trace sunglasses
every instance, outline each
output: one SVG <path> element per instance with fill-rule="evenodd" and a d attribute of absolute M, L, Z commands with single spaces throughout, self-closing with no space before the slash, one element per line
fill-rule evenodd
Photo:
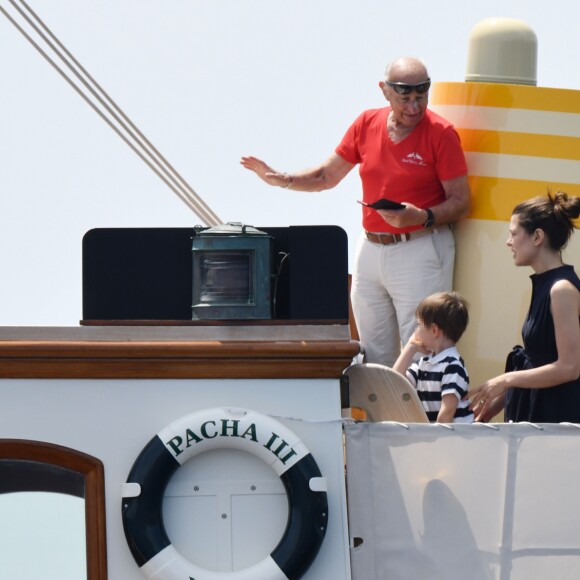
<path fill-rule="evenodd" d="M 387 85 L 394 89 L 398 94 L 403 95 L 409 95 L 412 91 L 416 91 L 419 94 L 425 94 L 429 90 L 432 80 L 428 79 L 418 84 L 410 84 L 399 82 L 385 81 Z"/>

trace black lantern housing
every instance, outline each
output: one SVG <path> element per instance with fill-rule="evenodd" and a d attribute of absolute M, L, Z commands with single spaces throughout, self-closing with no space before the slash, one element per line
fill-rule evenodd
<path fill-rule="evenodd" d="M 271 283 L 272 251 L 272 238 L 266 233 L 249 226 L 238 223 L 230 223 L 206 229 L 197 229 L 192 242 L 193 262 L 193 285 L 192 320 L 272 319 Z"/>

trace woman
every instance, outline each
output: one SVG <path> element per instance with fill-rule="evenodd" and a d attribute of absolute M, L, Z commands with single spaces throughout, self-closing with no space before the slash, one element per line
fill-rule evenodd
<path fill-rule="evenodd" d="M 489 380 L 469 393 L 477 421 L 488 421 L 505 407 L 505 421 L 527 421 L 539 423 L 570 422 L 580 423 L 580 281 L 572 266 L 563 264 L 561 253 L 576 226 L 573 221 L 580 216 L 580 197 L 569 198 L 563 191 L 553 195 L 527 200 L 516 206 L 512 214 L 507 245 L 511 248 L 516 266 L 530 266 L 533 270 L 531 303 L 522 330 L 524 349 L 515 350 L 509 358 L 505 373 Z"/>

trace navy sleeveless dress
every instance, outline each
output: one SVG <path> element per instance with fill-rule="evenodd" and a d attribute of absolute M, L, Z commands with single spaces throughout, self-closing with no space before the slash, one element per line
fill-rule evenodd
<path fill-rule="evenodd" d="M 520 362 L 520 368 L 538 367 L 555 361 L 558 357 L 553 319 L 550 310 L 550 289 L 559 280 L 569 280 L 580 292 L 580 281 L 572 266 L 565 265 L 540 274 L 530 276 L 532 283 L 532 295 L 530 307 L 522 329 L 525 352 L 524 362 Z M 523 389 L 517 388 L 509 389 L 506 394 L 505 421 L 528 421 L 536 423 L 580 422 L 580 378 L 574 381 L 542 389 Z"/>

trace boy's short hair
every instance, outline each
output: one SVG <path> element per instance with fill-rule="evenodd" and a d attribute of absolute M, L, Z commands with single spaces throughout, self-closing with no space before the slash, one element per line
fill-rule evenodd
<path fill-rule="evenodd" d="M 460 296 L 457 292 L 440 292 L 431 295 L 424 299 L 419 305 L 416 310 L 416 315 L 418 320 L 428 327 L 435 324 L 439 327 L 446 337 L 455 342 L 459 340 L 463 334 L 469 322 L 468 305 L 467 301 Z"/>

